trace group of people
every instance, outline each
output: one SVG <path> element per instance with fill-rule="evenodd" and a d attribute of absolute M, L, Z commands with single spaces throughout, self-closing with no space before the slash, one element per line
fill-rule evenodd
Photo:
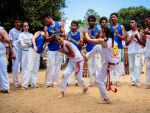
<path fill-rule="evenodd" d="M 18 88 L 20 87 L 18 80 L 18 73 L 19 65 L 21 66 L 22 82 L 21 88 L 25 90 L 29 87 L 35 88 L 39 87 L 37 83 L 39 67 L 41 53 L 48 47 L 47 58 L 47 68 L 45 78 L 44 87 L 47 88 L 51 86 L 56 87 L 58 83 L 62 62 L 62 58 L 63 54 L 66 56 L 66 60 L 65 64 L 67 65 L 64 71 L 63 76 L 61 88 L 61 98 L 65 96 L 64 94 L 69 80 L 69 76 L 74 72 L 75 79 L 77 84 L 82 88 L 84 93 L 88 90 L 88 87 L 97 84 L 99 90 L 104 103 L 110 103 L 110 100 L 107 91 L 112 90 L 113 92 L 117 92 L 117 89 L 112 89 L 111 85 L 113 84 L 114 74 L 115 76 L 115 81 L 116 85 L 119 85 L 119 80 L 120 76 L 125 74 L 124 69 L 123 53 L 123 49 L 124 45 L 128 46 L 129 69 L 129 73 L 131 77 L 131 85 L 134 86 L 141 87 L 140 81 L 141 67 L 140 63 L 142 54 L 145 54 L 146 66 L 147 88 L 150 88 L 150 52 L 148 49 L 150 46 L 150 15 L 146 16 L 144 21 L 147 29 L 140 31 L 137 26 L 138 22 L 136 18 L 130 19 L 130 24 L 131 30 L 126 33 L 124 26 L 118 23 L 118 14 L 113 12 L 110 16 L 110 24 L 106 17 L 101 17 L 99 21 L 100 28 L 96 26 L 96 17 L 92 15 L 89 16 L 87 20 L 89 25 L 87 28 L 82 31 L 78 30 L 79 26 L 77 21 L 72 21 L 71 23 L 70 30 L 67 34 L 65 31 L 63 22 L 54 21 L 50 14 L 46 14 L 42 17 L 45 23 L 45 27 L 41 30 L 38 31 L 33 34 L 29 32 L 29 26 L 28 22 L 21 23 L 21 20 L 19 18 L 15 18 L 13 22 L 15 27 L 11 29 L 8 35 L 3 27 L 0 27 L 0 88 L 1 92 L 8 93 L 10 91 L 6 60 L 9 55 L 12 59 L 12 68 L 13 82 L 15 87 Z M 88 60 L 88 66 L 90 83 L 89 84 L 84 80 L 83 76 L 83 72 L 84 60 Z M 84 45 L 86 48 L 86 54 L 81 50 Z"/>

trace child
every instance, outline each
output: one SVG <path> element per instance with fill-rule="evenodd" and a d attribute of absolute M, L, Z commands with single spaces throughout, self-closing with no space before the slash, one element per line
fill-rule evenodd
<path fill-rule="evenodd" d="M 70 75 L 73 71 L 75 71 L 75 75 L 76 79 L 77 80 L 79 85 L 83 90 L 84 94 L 87 91 L 88 87 L 82 76 L 83 68 L 84 61 L 83 57 L 80 52 L 75 45 L 71 43 L 68 41 L 62 39 L 64 38 L 60 37 L 62 36 L 57 34 L 55 35 L 54 36 L 55 41 L 59 44 L 59 45 L 61 49 L 58 51 L 66 55 L 69 59 L 69 61 L 66 68 L 65 67 L 63 82 L 62 80 L 61 92 L 61 96 L 60 96 L 61 98 L 64 97 L 64 93 L 66 89 L 68 79 Z"/>
<path fill-rule="evenodd" d="M 95 44 L 99 44 L 101 45 L 97 45 L 92 49 L 91 54 L 90 54 L 86 57 L 91 57 L 93 54 L 100 53 L 103 61 L 105 62 L 103 63 L 98 75 L 97 81 L 96 81 L 102 98 L 103 100 L 102 104 L 103 103 L 108 104 L 110 103 L 110 100 L 107 93 L 106 88 L 109 92 L 109 90 L 112 90 L 114 92 L 118 91 L 116 89 L 114 90 L 111 88 L 110 83 L 110 70 L 116 68 L 114 67 L 118 64 L 119 58 L 120 57 L 113 57 L 115 52 L 113 50 L 114 42 L 113 37 L 113 33 L 109 28 L 105 27 L 103 32 L 101 36 L 105 38 L 93 39 L 89 38 L 88 32 L 89 31 L 85 30 L 85 37 L 88 42 Z M 106 82 L 106 87 L 105 86 L 105 82 L 104 82 L 106 75 L 108 75 L 107 84 Z"/>
<path fill-rule="evenodd" d="M 43 48 L 46 48 L 44 47 L 45 41 L 45 32 L 41 31 L 37 31 L 34 35 L 32 40 L 32 44 L 33 43 L 31 48 L 29 48 L 28 57 L 27 68 L 25 69 L 24 80 L 22 85 L 22 89 L 27 89 L 29 84 L 29 81 L 32 88 L 36 88 L 38 87 L 36 83 L 38 73 L 39 69 L 40 58 L 40 54 L 43 52 Z"/>

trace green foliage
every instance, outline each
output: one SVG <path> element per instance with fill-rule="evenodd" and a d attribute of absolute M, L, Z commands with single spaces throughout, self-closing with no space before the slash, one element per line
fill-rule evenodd
<path fill-rule="evenodd" d="M 96 13 L 94 9 L 88 9 L 84 17 L 84 21 L 87 21 L 87 18 L 91 15 L 95 16 L 96 18 L 97 23 L 98 22 L 100 18 L 100 14 L 99 16 L 97 12 Z"/>
<path fill-rule="evenodd" d="M 148 9 L 142 6 L 138 7 L 135 7 L 123 8 L 118 11 L 119 17 L 119 22 L 125 26 L 126 30 L 129 30 L 130 28 L 130 22 L 129 22 L 131 18 L 136 18 L 138 21 L 138 27 L 140 28 L 144 28 L 144 16 L 148 14 L 150 14 L 150 9 Z"/>
<path fill-rule="evenodd" d="M 13 18 L 17 16 L 21 17 L 24 20 L 29 22 L 30 23 L 30 27 L 31 31 L 35 31 L 40 28 L 43 27 L 43 23 L 42 18 L 43 14 L 47 13 L 51 13 L 51 14 L 55 20 L 60 20 L 63 13 L 62 12 L 62 8 L 64 8 L 66 7 L 65 2 L 65 0 L 31 0 L 33 1 L 29 0 L 0 0 L 1 4 L 0 5 L 0 16 L 3 18 L 0 18 L 0 21 L 4 27 L 10 29 L 11 27 L 9 23 L 11 23 Z"/>
<path fill-rule="evenodd" d="M 79 25 L 79 27 L 84 26 L 88 26 L 88 25 L 87 21 L 77 20 L 77 21 Z"/>

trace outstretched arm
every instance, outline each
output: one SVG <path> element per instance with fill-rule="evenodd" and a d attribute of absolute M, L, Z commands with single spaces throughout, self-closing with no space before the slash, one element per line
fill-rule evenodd
<path fill-rule="evenodd" d="M 88 42 L 94 44 L 101 44 L 103 48 L 107 48 L 107 44 L 104 39 L 101 38 L 97 39 L 91 39 L 88 34 L 88 32 L 89 31 L 85 30 L 85 37 Z"/>

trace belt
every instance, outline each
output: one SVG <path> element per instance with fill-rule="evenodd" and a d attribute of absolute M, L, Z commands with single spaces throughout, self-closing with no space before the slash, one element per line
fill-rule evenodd
<path fill-rule="evenodd" d="M 106 87 L 107 91 L 111 91 L 110 90 L 115 93 L 117 92 L 117 88 L 112 89 L 110 81 L 110 65 L 114 65 L 119 64 L 119 62 L 115 63 L 108 62 L 107 71 L 107 78 Z"/>
<path fill-rule="evenodd" d="M 76 65 L 78 69 L 79 70 L 75 72 L 75 76 L 79 73 L 80 69 L 80 62 L 84 61 L 82 60 L 80 61 L 78 61 Z"/>

